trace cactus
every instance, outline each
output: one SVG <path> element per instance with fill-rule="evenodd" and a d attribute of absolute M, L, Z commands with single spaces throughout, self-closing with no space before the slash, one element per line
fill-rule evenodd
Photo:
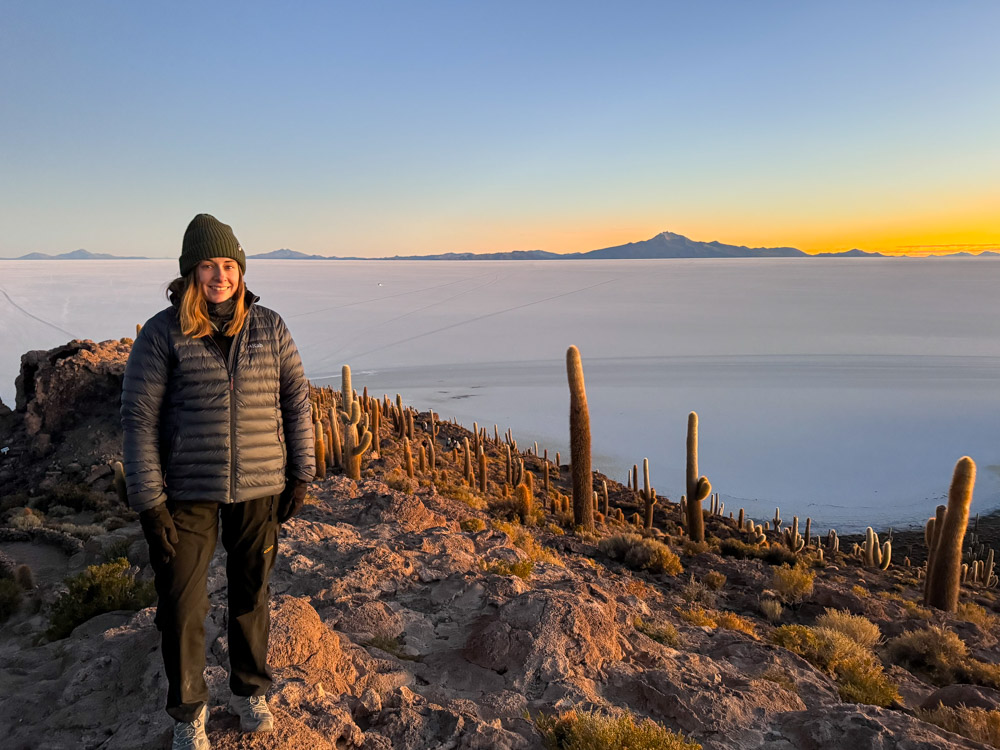
<path fill-rule="evenodd" d="M 488 475 L 487 474 L 487 458 L 485 454 L 484 448 L 480 445 L 478 458 L 479 474 L 479 488 L 480 492 L 485 494 L 487 490 Z"/>
<path fill-rule="evenodd" d="M 472 458 L 469 441 L 466 436 L 463 440 L 464 471 L 463 475 L 466 482 L 470 487 L 472 484 Z"/>
<path fill-rule="evenodd" d="M 427 469 L 426 462 L 426 455 L 424 445 L 422 441 L 418 446 L 418 470 L 421 474 L 425 473 Z"/>
<path fill-rule="evenodd" d="M 927 601 L 929 605 L 947 612 L 956 612 L 958 603 L 962 540 L 965 535 L 975 480 L 976 465 L 968 456 L 960 458 L 955 467 L 949 493 L 948 505 L 944 517 L 943 524 L 936 524 L 933 533 L 935 544 L 934 554 L 927 573 Z"/>
<path fill-rule="evenodd" d="M 638 466 L 634 463 L 632 470 L 631 488 L 633 492 L 639 493 L 638 474 Z"/>
<path fill-rule="evenodd" d="M 775 515 L 773 519 L 773 526 L 775 531 L 780 532 L 781 530 L 781 526 L 783 522 L 780 516 L 780 508 L 776 506 Z"/>
<path fill-rule="evenodd" d="M 570 346 L 567 352 L 567 374 L 570 393 L 570 438 L 573 496 L 573 523 L 589 531 L 593 531 L 594 527 L 593 509 L 590 502 L 593 485 L 591 470 L 591 440 L 589 415 L 581 357 L 577 346 Z"/>
<path fill-rule="evenodd" d="M 817 546 L 817 560 L 820 564 L 824 563 L 824 552 L 822 546 Z"/>
<path fill-rule="evenodd" d="M 372 404 L 371 415 L 372 449 L 374 455 L 381 455 L 380 433 L 381 429 L 382 409 L 379 401 L 373 400 Z"/>
<path fill-rule="evenodd" d="M 317 418 L 314 422 L 315 453 L 316 473 L 316 478 L 321 480 L 326 478 L 327 473 L 326 453 L 324 432 L 321 421 Z"/>
<path fill-rule="evenodd" d="M 328 418 L 330 423 L 331 433 L 331 445 L 330 445 L 334 466 L 339 467 L 343 467 L 342 444 L 342 440 L 340 432 L 339 421 L 335 408 L 331 407 L 328 410 Z"/>
<path fill-rule="evenodd" d="M 112 466 L 113 470 L 113 485 L 118 497 L 122 504 L 128 507 L 128 502 L 127 489 L 123 465 L 121 461 L 115 461 Z"/>
<path fill-rule="evenodd" d="M 649 465 L 648 458 L 643 458 L 643 478 L 644 484 L 640 496 L 644 503 L 644 512 L 643 527 L 651 530 L 653 523 L 654 508 L 658 501 L 656 497 L 655 490 L 651 487 L 649 475 Z"/>
<path fill-rule="evenodd" d="M 832 527 L 829 531 L 827 539 L 827 549 L 831 554 L 839 552 L 839 538 L 836 531 Z"/>
<path fill-rule="evenodd" d="M 528 524 L 534 512 L 534 500 L 531 492 L 527 485 L 522 484 L 515 487 L 515 497 L 519 518 L 523 524 Z"/>
<path fill-rule="evenodd" d="M 863 563 L 865 567 L 877 567 L 885 571 L 889 566 L 891 559 L 891 541 L 887 539 L 885 542 L 880 545 L 878 536 L 870 526 L 866 530 L 866 536 L 864 544 L 861 547 L 861 552 Z"/>
<path fill-rule="evenodd" d="M 643 519 L 641 515 L 637 512 L 632 514 L 629 518 L 630 523 L 636 527 L 641 528 L 643 523 Z"/>
<path fill-rule="evenodd" d="M 786 546 L 794 553 L 800 552 L 804 548 L 805 543 L 799 532 L 799 521 L 798 516 L 794 516 L 792 525 L 781 533 L 782 538 Z"/>
<path fill-rule="evenodd" d="M 548 498 L 550 494 L 550 473 L 549 464 L 547 461 L 543 463 L 543 498 Z"/>
<path fill-rule="evenodd" d="M 414 467 L 412 453 L 409 439 L 404 437 L 403 442 L 403 455 L 405 470 L 407 475 L 410 479 L 414 479 Z"/>
<path fill-rule="evenodd" d="M 811 545 L 811 517 L 807 517 L 805 525 L 804 537 L 805 541 L 805 546 L 808 547 Z"/>
<path fill-rule="evenodd" d="M 609 496 L 607 484 L 606 480 L 602 480 L 602 511 L 604 516 L 607 517 L 609 514 Z"/>
<path fill-rule="evenodd" d="M 702 501 L 711 494 L 711 484 L 706 476 L 699 476 L 698 467 L 698 413 L 691 411 L 688 417 L 686 474 L 687 503 L 686 512 L 687 518 L 688 534 L 691 540 L 697 542 L 704 542 L 704 520 L 702 510 Z"/>
<path fill-rule="evenodd" d="M 371 445 L 372 435 L 368 428 L 368 416 L 362 417 L 360 403 L 352 400 L 350 417 L 345 417 L 343 459 L 345 473 L 348 477 L 357 481 L 361 480 L 360 469 L 363 455 Z"/>
<path fill-rule="evenodd" d="M 745 516 L 745 512 L 743 508 L 740 508 L 737 519 L 737 528 L 741 530 L 744 529 L 746 517 Z"/>

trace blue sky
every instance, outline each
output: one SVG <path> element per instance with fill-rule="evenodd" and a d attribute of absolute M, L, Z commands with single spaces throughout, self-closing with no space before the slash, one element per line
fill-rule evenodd
<path fill-rule="evenodd" d="M 530 249 L 573 252 L 642 239 L 667 229 L 697 239 L 753 245 L 793 245 L 806 250 L 1000 246 L 1000 46 L 1000 3 L 865 2 L 541 3 L 536 2 L 302 3 L 66 2 L 0 0 L 0 173 L 0 257 L 71 250 L 173 256 L 189 218 L 204 210 L 231 224 L 250 253 L 286 247 L 320 254 L 378 255 Z"/>

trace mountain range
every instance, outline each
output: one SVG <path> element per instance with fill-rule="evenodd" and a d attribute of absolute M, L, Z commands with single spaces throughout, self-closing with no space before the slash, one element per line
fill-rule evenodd
<path fill-rule="evenodd" d="M 354 256 L 324 256 L 283 249 L 247 256 L 254 259 L 331 260 L 557 260 L 580 259 L 670 259 L 819 257 L 862 258 L 905 257 L 853 249 L 847 251 L 810 254 L 793 247 L 750 247 L 724 244 L 717 241 L 703 242 L 692 240 L 682 235 L 665 231 L 647 240 L 582 252 L 561 254 L 540 250 L 476 253 L 469 252 L 365 258 Z M 42 253 L 30 253 L 14 260 L 80 260 L 103 259 L 140 259 L 136 256 L 125 257 L 87 251 L 82 249 L 54 256 Z M 925 257 L 999 257 L 1000 253 L 988 250 L 977 254 L 965 252 Z"/>

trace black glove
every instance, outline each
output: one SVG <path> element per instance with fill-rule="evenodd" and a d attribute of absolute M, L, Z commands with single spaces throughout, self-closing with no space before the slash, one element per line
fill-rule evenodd
<path fill-rule="evenodd" d="M 284 523 L 297 514 L 302 508 L 306 494 L 308 482 L 295 478 L 290 478 L 286 481 L 286 485 L 279 498 L 277 519 L 279 523 Z"/>
<path fill-rule="evenodd" d="M 150 551 L 151 560 L 164 564 L 170 563 L 176 553 L 175 546 L 179 541 L 177 531 L 170 513 L 165 504 L 161 503 L 153 508 L 143 511 L 139 515 L 140 523 Z"/>

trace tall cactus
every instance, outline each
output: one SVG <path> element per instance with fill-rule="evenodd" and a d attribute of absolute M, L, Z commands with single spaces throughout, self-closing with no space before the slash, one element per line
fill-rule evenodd
<path fill-rule="evenodd" d="M 794 516 L 792 525 L 781 532 L 784 543 L 793 553 L 798 553 L 804 548 L 805 543 L 802 537 L 799 533 L 799 520 L 798 516 Z"/>
<path fill-rule="evenodd" d="M 342 456 L 345 473 L 348 477 L 357 481 L 361 479 L 360 468 L 363 455 L 371 445 L 372 435 L 368 427 L 368 418 L 366 414 L 362 420 L 362 412 L 360 402 L 353 398 L 353 392 L 350 388 L 350 366 L 344 365 L 342 371 L 343 393 L 344 403 L 350 406 L 350 412 L 346 408 L 339 413 L 345 422 L 344 431 L 344 444 Z"/>
<path fill-rule="evenodd" d="M 340 433 L 339 420 L 335 408 L 331 407 L 328 410 L 328 417 L 331 429 L 331 444 L 330 448 L 332 453 L 334 466 L 339 468 L 343 466 L 342 449 L 342 439 Z"/>
<path fill-rule="evenodd" d="M 656 497 L 655 490 L 651 487 L 649 475 L 649 465 L 648 458 L 643 458 L 643 464 L 644 486 L 640 492 L 640 496 L 644 502 L 644 529 L 652 529 L 653 521 L 654 508 L 658 501 Z"/>
<path fill-rule="evenodd" d="M 687 458 L 686 475 L 687 505 L 686 510 L 688 531 L 688 535 L 691 540 L 697 542 L 704 542 L 704 520 L 702 512 L 702 502 L 711 492 L 711 485 L 707 477 L 698 475 L 698 414 L 692 411 L 688 417 L 687 440 Z"/>
<path fill-rule="evenodd" d="M 593 484 L 591 470 L 591 440 L 589 415 L 581 357 L 577 346 L 570 346 L 567 352 L 567 372 L 570 395 L 570 437 L 573 496 L 573 523 L 589 531 L 594 530 L 594 515 L 592 501 Z"/>
<path fill-rule="evenodd" d="M 948 503 L 943 522 L 933 533 L 936 542 L 932 561 L 927 574 L 927 603 L 931 606 L 949 612 L 955 612 L 957 608 L 960 583 L 962 542 L 967 528 L 976 474 L 976 466 L 972 459 L 966 456 L 959 459 L 955 467 L 949 493 Z"/>
<path fill-rule="evenodd" d="M 487 458 L 483 446 L 480 444 L 478 456 L 479 476 L 479 489 L 481 493 L 485 494 L 487 491 L 488 478 L 487 477 Z"/>
<path fill-rule="evenodd" d="M 314 442 L 316 473 L 316 478 L 321 479 L 325 479 L 327 475 L 327 469 L 325 439 L 323 426 L 320 420 L 316 419 L 314 422 Z"/>
<path fill-rule="evenodd" d="M 889 566 L 891 559 L 891 540 L 888 539 L 880 545 L 879 538 L 872 528 L 868 527 L 866 531 L 866 537 L 861 549 L 863 561 L 865 567 L 877 567 L 885 571 Z"/>

